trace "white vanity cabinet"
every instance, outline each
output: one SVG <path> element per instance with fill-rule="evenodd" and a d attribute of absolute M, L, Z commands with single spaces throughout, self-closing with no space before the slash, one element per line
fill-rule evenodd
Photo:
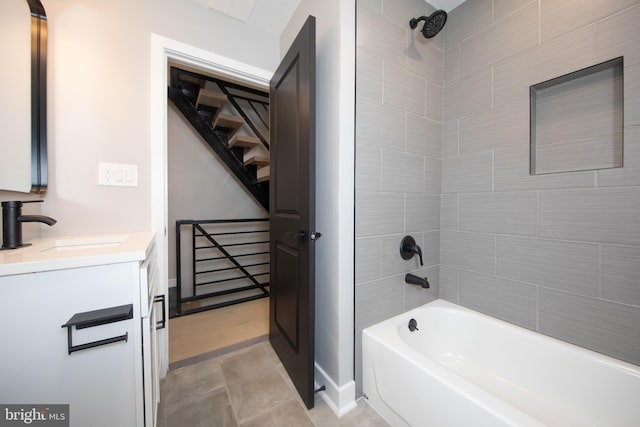
<path fill-rule="evenodd" d="M 15 264 L 17 253 L 0 257 L 0 323 L 2 343 L 0 354 L 0 403 L 5 404 L 69 404 L 70 426 L 138 427 L 155 425 L 155 410 L 158 398 L 157 358 L 154 311 L 160 305 L 153 302 L 158 288 L 153 237 L 150 233 L 140 233 L 136 248 L 119 243 L 109 246 L 67 247 L 61 250 L 35 246 L 30 250 L 53 251 L 44 261 L 35 259 L 18 269 Z M 116 308 L 120 315 L 109 318 L 109 311 L 97 311 Z M 87 316 L 95 321 L 82 323 Z M 91 343 L 104 343 L 94 347 Z"/>
<path fill-rule="evenodd" d="M 160 359 L 160 352 L 158 334 L 158 327 L 164 328 L 166 307 L 164 301 L 164 296 L 158 296 L 159 280 L 159 274 L 155 250 L 152 250 L 140 267 L 141 311 L 142 355 L 143 366 L 144 414 L 146 427 L 154 427 L 157 423 L 157 411 L 160 393 L 160 377 L 159 373 Z"/>

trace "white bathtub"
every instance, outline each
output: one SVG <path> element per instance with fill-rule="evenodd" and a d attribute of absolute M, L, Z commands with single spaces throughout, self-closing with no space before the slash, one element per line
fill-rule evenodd
<path fill-rule="evenodd" d="M 363 330 L 363 390 L 371 406 L 393 426 L 457 427 L 506 426 L 549 426 L 572 427 L 601 426 L 640 426 L 640 367 L 611 358 L 513 325 L 442 300 L 438 300 Z M 410 319 L 416 319 L 418 330 L 410 333 L 408 326 Z"/>

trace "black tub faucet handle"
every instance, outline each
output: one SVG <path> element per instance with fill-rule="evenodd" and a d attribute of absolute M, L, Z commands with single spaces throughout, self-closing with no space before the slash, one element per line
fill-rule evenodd
<path fill-rule="evenodd" d="M 419 257 L 420 261 L 420 265 L 423 266 L 423 262 L 422 251 L 420 247 L 416 244 L 415 239 L 411 236 L 406 236 L 401 240 L 400 251 L 401 257 L 406 260 L 412 259 L 416 253 Z"/>

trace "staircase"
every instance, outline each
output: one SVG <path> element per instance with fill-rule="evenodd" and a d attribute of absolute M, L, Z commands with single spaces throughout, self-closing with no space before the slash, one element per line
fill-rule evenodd
<path fill-rule="evenodd" d="M 252 195 L 268 211 L 269 209 L 269 180 L 270 176 L 269 135 L 269 115 L 268 93 L 210 77 L 171 67 L 168 94 L 169 98 L 192 126 Z"/>

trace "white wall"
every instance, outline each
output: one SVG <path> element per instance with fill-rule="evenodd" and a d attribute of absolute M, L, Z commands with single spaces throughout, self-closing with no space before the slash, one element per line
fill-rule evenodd
<path fill-rule="evenodd" d="M 327 392 L 323 396 L 337 413 L 343 413 L 352 407 L 355 395 L 353 375 L 354 331 L 353 293 L 354 269 L 353 249 L 354 241 L 354 96 L 355 87 L 355 2 L 307 0 L 302 1 L 282 35 L 280 56 L 283 57 L 308 15 L 316 16 L 316 57 L 316 229 L 322 233 L 322 238 L 316 242 L 316 336 L 315 344 L 316 382 L 327 387 Z"/>
<path fill-rule="evenodd" d="M 149 90 L 150 36 L 152 32 L 267 70 L 274 70 L 278 60 L 278 38 L 191 1 L 177 0 L 91 0 L 41 0 L 47 13 L 49 29 L 48 86 L 49 187 L 40 213 L 56 218 L 59 222 L 51 228 L 37 224 L 34 229 L 45 235 L 83 234 L 99 232 L 121 232 L 150 229 L 151 204 Z M 98 161 L 138 165 L 139 186 L 134 188 L 97 186 Z M 25 194 L 0 191 L 0 200 L 35 198 Z M 36 210 L 37 206 L 29 206 L 30 211 Z"/>

